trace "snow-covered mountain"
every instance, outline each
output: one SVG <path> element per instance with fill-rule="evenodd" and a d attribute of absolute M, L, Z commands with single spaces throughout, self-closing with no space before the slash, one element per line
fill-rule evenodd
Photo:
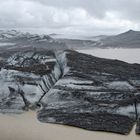
<path fill-rule="evenodd" d="M 14 30 L 0 30 L 0 39 L 4 39 L 8 38 L 6 39 L 11 38 L 22 35 L 22 33 L 18 31 Z"/>
<path fill-rule="evenodd" d="M 53 50 L 56 49 L 62 49 L 67 48 L 65 43 L 60 42 L 54 39 L 48 35 L 43 35 L 33 34 L 26 32 L 27 33 L 17 31 L 15 30 L 0 30 L 0 49 L 1 53 L 3 51 L 9 50 L 13 51 L 26 50 L 30 50 L 35 48 L 40 50 L 41 49 Z"/>
<path fill-rule="evenodd" d="M 8 39 L 6 40 L 11 39 L 17 39 L 24 38 L 35 41 L 51 41 L 49 42 L 54 41 L 54 39 L 47 35 L 42 35 L 32 34 L 27 32 L 25 33 L 15 30 L 0 30 L 0 39 Z"/>

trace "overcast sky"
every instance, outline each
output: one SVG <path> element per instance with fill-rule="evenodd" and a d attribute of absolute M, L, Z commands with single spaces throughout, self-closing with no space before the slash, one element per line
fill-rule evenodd
<path fill-rule="evenodd" d="M 33 28 L 43 30 L 49 33 L 53 32 L 58 33 L 70 34 L 85 35 L 109 34 L 119 33 L 131 29 L 136 30 L 140 30 L 140 0 L 0 0 L 0 28 L 28 28 L 26 29 Z"/>

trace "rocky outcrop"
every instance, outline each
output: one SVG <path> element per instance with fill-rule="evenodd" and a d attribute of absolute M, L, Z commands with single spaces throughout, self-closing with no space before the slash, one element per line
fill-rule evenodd
<path fill-rule="evenodd" d="M 59 78 L 61 74 L 61 73 L 59 65 L 54 57 L 54 54 L 52 53 L 47 54 L 47 52 L 27 52 L 23 53 L 17 53 L 12 56 L 5 62 L 4 67 L 1 68 L 0 75 L 0 84 L 1 88 L 0 95 L 0 112 L 7 113 L 15 112 L 16 113 L 21 112 L 26 110 L 24 109 L 36 109 L 39 104 L 39 103 L 42 98 L 48 91 L 56 82 Z"/>
<path fill-rule="evenodd" d="M 40 108 L 36 115 L 41 122 L 45 122 L 69 125 L 91 130 L 108 131 L 123 134 L 128 134 L 131 130 L 134 124 L 137 122 L 136 134 L 140 134 L 140 97 L 140 65 L 136 64 L 129 64 L 121 61 L 105 59 L 83 54 L 73 51 L 68 50 L 63 52 L 54 54 L 53 52 L 41 51 L 29 52 L 20 52 L 3 59 L 1 60 L 0 81 L 1 88 L 0 95 L 0 113 L 20 113 L 26 110 Z"/>
<path fill-rule="evenodd" d="M 75 126 L 90 130 L 94 130 L 109 131 L 124 134 L 128 134 L 136 121 L 137 117 L 136 110 L 138 110 L 138 105 L 136 109 L 137 100 L 135 95 L 137 92 L 137 88 L 140 84 L 139 82 L 140 78 L 140 65 L 134 65 L 115 60 L 103 59 L 83 54 L 78 53 L 73 51 L 66 51 L 56 58 L 58 59 L 63 72 L 62 78 L 57 81 L 53 88 L 51 88 L 41 101 L 43 107 L 38 113 L 38 119 L 43 122 L 57 123 Z"/>

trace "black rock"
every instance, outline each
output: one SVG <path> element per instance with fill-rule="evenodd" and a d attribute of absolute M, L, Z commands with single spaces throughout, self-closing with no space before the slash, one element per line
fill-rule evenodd
<path fill-rule="evenodd" d="M 48 122 L 52 123 L 65 124 L 79 127 L 90 130 L 110 131 L 115 133 L 128 134 L 131 130 L 138 117 L 136 113 L 136 98 L 135 93 L 137 93 L 137 87 L 136 83 L 140 86 L 140 65 L 130 64 L 121 61 L 115 60 L 103 59 L 84 54 L 78 53 L 74 51 L 66 51 L 56 57 L 62 69 L 63 76 L 59 79 L 55 85 L 48 91 L 41 101 L 42 105 L 42 109 L 38 113 L 38 119 L 43 122 Z"/>
<path fill-rule="evenodd" d="M 38 118 L 41 122 L 45 122 L 69 125 L 91 130 L 106 131 L 123 134 L 128 134 L 131 130 L 135 123 L 137 123 L 136 133 L 140 134 L 140 64 L 130 64 L 120 61 L 100 58 L 89 55 L 79 53 L 75 51 L 67 50 L 60 53 L 54 53 L 50 51 L 41 51 L 33 50 L 35 51 L 16 52 L 6 56 L 0 55 L 2 59 L 2 65 L 0 65 L 0 103 L 0 113 L 21 113 L 32 108 L 34 110 L 40 108 L 40 109 L 37 113 Z"/>
<path fill-rule="evenodd" d="M 56 82 L 59 78 L 61 74 L 61 71 L 58 63 L 57 62 L 53 53 L 45 51 L 46 52 L 22 52 L 16 53 L 5 60 L 6 61 L 4 65 L 2 67 L 0 71 L 0 101 L 0 112 L 3 113 L 21 113 L 29 109 L 34 109 L 38 108 L 37 105 L 40 101 L 42 98 L 48 91 Z"/>

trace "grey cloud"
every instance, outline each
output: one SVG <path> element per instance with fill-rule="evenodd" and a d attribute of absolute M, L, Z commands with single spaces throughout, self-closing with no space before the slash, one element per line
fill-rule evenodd
<path fill-rule="evenodd" d="M 40 3 L 57 7 L 65 8 L 74 7 L 81 7 L 85 9 L 91 14 L 94 16 L 97 16 L 99 18 L 103 18 L 105 16 L 105 12 L 110 11 L 116 11 L 120 13 L 120 15 L 121 15 L 125 18 L 137 20 L 140 20 L 140 0 L 32 0 Z"/>
<path fill-rule="evenodd" d="M 0 0 L 0 27 L 3 28 L 16 28 L 14 27 L 21 28 L 45 28 L 49 31 L 56 32 L 61 32 L 77 34 L 103 34 L 117 33 L 129 29 L 133 29 L 140 30 L 140 23 L 139 25 L 140 18 L 140 10 L 139 6 L 140 4 L 140 0 L 70 0 L 15 0 Z"/>

